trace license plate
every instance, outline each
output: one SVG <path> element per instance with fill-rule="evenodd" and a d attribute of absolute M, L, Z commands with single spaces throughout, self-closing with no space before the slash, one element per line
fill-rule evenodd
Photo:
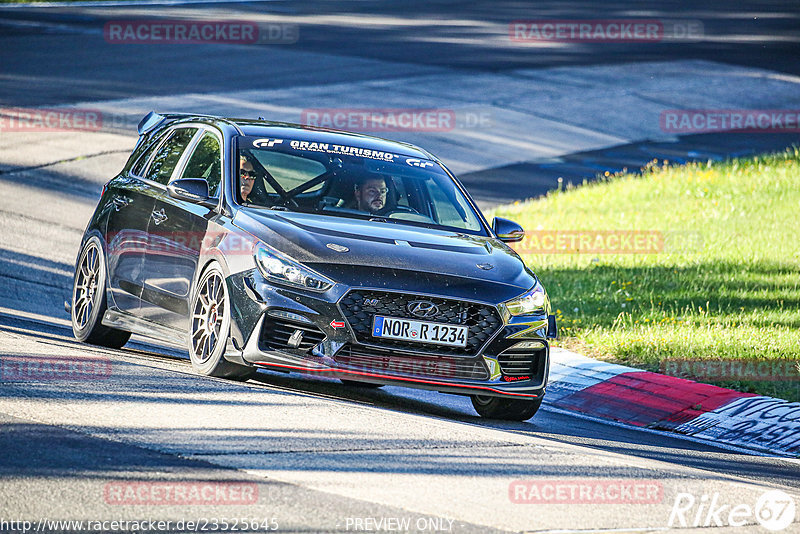
<path fill-rule="evenodd" d="M 372 332 L 373 337 L 384 338 L 449 346 L 466 347 L 468 327 L 464 326 L 413 320 L 410 319 L 374 316 Z"/>

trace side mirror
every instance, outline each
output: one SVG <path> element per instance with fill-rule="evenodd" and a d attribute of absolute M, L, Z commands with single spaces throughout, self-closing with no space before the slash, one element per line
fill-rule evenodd
<path fill-rule="evenodd" d="M 494 232 L 501 241 L 508 242 L 517 242 L 522 240 L 525 235 L 524 229 L 516 223 L 507 219 L 496 217 L 493 220 L 492 227 Z"/>
<path fill-rule="evenodd" d="M 185 178 L 173 181 L 167 186 L 167 190 L 170 197 L 202 205 L 209 208 L 213 208 L 217 206 L 217 200 L 209 196 L 208 184 L 205 179 L 191 178 Z"/>

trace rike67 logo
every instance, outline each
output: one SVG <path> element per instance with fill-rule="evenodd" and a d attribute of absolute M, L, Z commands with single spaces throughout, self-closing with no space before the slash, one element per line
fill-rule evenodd
<path fill-rule="evenodd" d="M 719 493 L 705 494 L 699 497 L 689 493 L 678 493 L 675 498 L 667 527 L 733 527 L 752 526 L 755 522 L 769 531 L 782 531 L 793 523 L 796 516 L 796 507 L 794 499 L 785 492 L 778 490 L 770 490 L 761 495 L 753 506 L 747 503 L 726 503 L 721 500 Z"/>

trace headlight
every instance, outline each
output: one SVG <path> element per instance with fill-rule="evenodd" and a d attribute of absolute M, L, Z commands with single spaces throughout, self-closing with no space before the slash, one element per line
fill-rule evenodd
<path fill-rule="evenodd" d="M 545 311 L 545 307 L 547 300 L 547 296 L 544 289 L 537 281 L 536 285 L 524 295 L 515 299 L 506 302 L 505 306 L 512 316 L 532 314 L 543 314 Z"/>
<path fill-rule="evenodd" d="M 296 287 L 321 292 L 329 289 L 335 284 L 331 280 L 265 246 L 260 243 L 255 252 L 255 259 L 261 273 L 269 280 Z"/>

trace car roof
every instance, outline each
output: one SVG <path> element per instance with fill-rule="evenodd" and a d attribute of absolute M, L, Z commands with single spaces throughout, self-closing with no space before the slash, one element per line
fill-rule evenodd
<path fill-rule="evenodd" d="M 389 152 L 404 156 L 418 157 L 426 159 L 436 160 L 435 156 L 421 148 L 411 144 L 399 141 L 394 141 L 368 135 L 312 126 L 264 120 L 231 118 L 207 115 L 189 114 L 163 114 L 170 122 L 188 120 L 208 122 L 222 122 L 234 126 L 242 135 L 284 139 L 282 138 L 321 143 L 336 144 Z"/>

